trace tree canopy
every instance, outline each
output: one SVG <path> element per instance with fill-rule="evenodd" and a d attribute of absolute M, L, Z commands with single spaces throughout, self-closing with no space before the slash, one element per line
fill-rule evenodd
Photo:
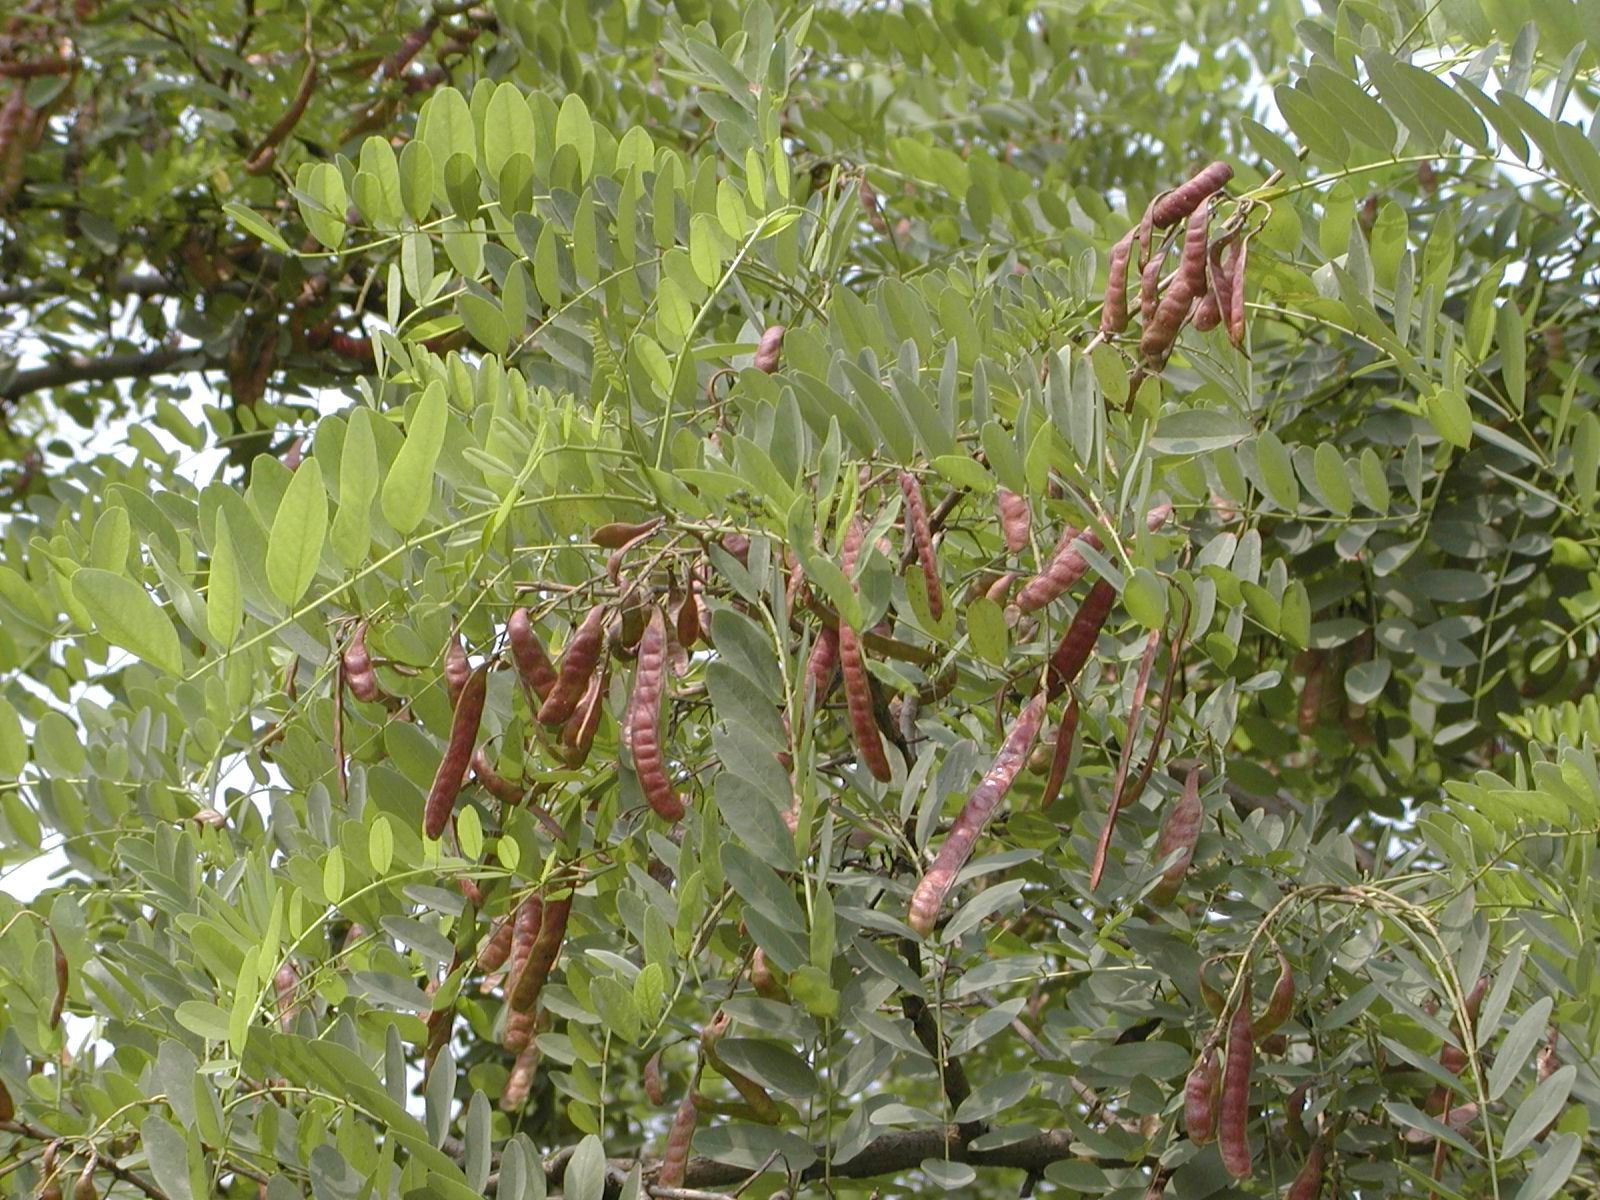
<path fill-rule="evenodd" d="M 1600 393 L 1595 374 L 1600 81 L 1594 0 L 1226 0 L 1181 5 L 950 0 L 883 5 L 573 0 L 115 3 L 17 0 L 0 27 L 0 868 L 52 868 L 40 890 L 0 902 L 0 1196 L 707 1200 L 946 1190 L 966 1195 L 1568 1197 L 1600 1195 L 1596 844 L 1600 834 Z"/>

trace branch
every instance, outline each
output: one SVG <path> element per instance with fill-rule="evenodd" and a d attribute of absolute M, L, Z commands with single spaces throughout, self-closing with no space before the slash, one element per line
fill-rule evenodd
<path fill-rule="evenodd" d="M 44 366 L 16 372 L 0 382 L 0 403 L 13 403 L 20 398 L 36 391 L 89 382 L 107 382 L 122 379 L 142 379 L 167 374 L 179 374 L 196 369 L 210 369 L 223 366 L 224 356 L 212 354 L 197 346 L 173 346 L 150 351 L 115 353 L 97 358 L 81 355 L 72 355 Z"/>
<path fill-rule="evenodd" d="M 317 56 L 308 49 L 306 64 L 296 92 L 289 106 L 249 155 L 244 164 L 245 173 L 255 175 L 264 174 L 270 169 L 276 156 L 276 148 L 295 127 L 304 113 L 316 86 L 318 65 Z"/>
<path fill-rule="evenodd" d="M 52 58 L 27 62 L 0 62 L 0 78 L 33 78 L 66 73 L 74 69 L 76 65 L 75 60 L 67 58 Z"/>
<path fill-rule="evenodd" d="M 138 1190 L 151 1200 L 169 1200 L 167 1194 L 157 1185 L 122 1167 L 109 1157 L 99 1157 L 96 1163 L 97 1167 Z M 0 1121 L 0 1132 L 9 1132 L 41 1142 L 57 1141 L 58 1135 L 24 1121 Z"/>

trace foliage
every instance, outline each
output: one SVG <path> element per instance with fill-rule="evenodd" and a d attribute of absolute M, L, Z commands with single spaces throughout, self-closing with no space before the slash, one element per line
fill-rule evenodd
<path fill-rule="evenodd" d="M 1600 832 L 1600 664 L 1593 224 L 1600 191 L 1592 5 L 1573 0 L 1339 4 L 1088 5 L 434 4 L 102 6 L 35 1 L 10 19 L 0 60 L 0 169 L 12 363 L 0 399 L 18 466 L 0 561 L 0 818 L 8 867 L 58 851 L 66 868 L 39 896 L 0 907 L 0 1193 L 295 1197 L 612 1195 L 1042 1188 L 1097 1197 L 1311 1194 L 1453 1196 L 1595 1194 L 1595 841 Z M 1217 1147 L 1183 1110 L 1195 1060 L 1228 1062 Z M 507 633 L 519 607 L 573 686 L 560 706 Z M 1128 234 L 1130 324 L 1102 318 L 1111 249 Z M 562 652 L 594 609 L 605 636 L 592 683 Z M 73 451 L 74 436 L 131 415 L 118 455 Z M 1225 190 L 1169 193 L 1212 159 L 1232 165 Z M 424 800 L 450 807 L 443 838 L 423 837 Z"/>

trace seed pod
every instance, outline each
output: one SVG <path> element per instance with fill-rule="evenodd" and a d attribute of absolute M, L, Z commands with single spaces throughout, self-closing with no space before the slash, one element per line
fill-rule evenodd
<path fill-rule="evenodd" d="M 1463 1031 L 1458 1018 L 1452 1021 L 1452 1028 L 1461 1044 L 1457 1045 L 1448 1043 L 1443 1047 L 1440 1057 L 1440 1064 L 1453 1074 L 1460 1074 L 1470 1060 L 1465 1047 L 1474 1043 L 1473 1031 L 1482 1002 L 1489 985 L 1487 976 L 1478 979 L 1472 989 L 1463 999 L 1469 1023 L 1467 1030 Z"/>
<path fill-rule="evenodd" d="M 570 768 L 575 769 L 586 763 L 603 714 L 609 671 L 599 671 L 592 679 L 578 708 L 563 727 L 561 749 L 562 761 Z"/>
<path fill-rule="evenodd" d="M 1542 1083 L 1553 1075 L 1560 1065 L 1557 1049 L 1559 1038 L 1559 1032 L 1553 1025 L 1549 1030 L 1546 1043 L 1539 1051 L 1536 1057 L 1536 1079 Z"/>
<path fill-rule="evenodd" d="M 1248 1132 L 1250 1087 L 1254 1056 L 1250 1014 L 1250 989 L 1246 978 L 1239 1004 L 1230 1021 L 1225 1053 L 1225 1066 L 1222 1087 L 1219 1132 L 1219 1143 L 1223 1165 L 1237 1180 L 1251 1175 L 1252 1152 Z"/>
<path fill-rule="evenodd" d="M 1164 260 L 1160 255 L 1150 259 L 1144 266 L 1140 274 L 1140 310 L 1141 322 L 1147 327 L 1154 321 L 1160 300 L 1160 281 Z"/>
<path fill-rule="evenodd" d="M 286 1032 L 291 1028 L 296 1010 L 296 998 L 299 980 L 293 964 L 287 961 L 274 972 L 274 997 L 280 1028 Z"/>
<path fill-rule="evenodd" d="M 571 637 L 562 654 L 556 681 L 539 710 L 536 720 L 547 726 L 563 725 L 576 708 L 598 664 L 604 637 L 605 606 L 597 604 L 590 609 Z"/>
<path fill-rule="evenodd" d="M 1101 629 L 1116 598 L 1116 589 L 1106 580 L 1097 580 L 1080 606 L 1051 655 L 1047 677 L 1047 691 L 1053 699 L 1075 682 L 1092 652 Z"/>
<path fill-rule="evenodd" d="M 1129 230 L 1111 249 L 1108 259 L 1108 279 L 1103 298 L 1099 330 L 1102 337 L 1109 338 L 1124 331 L 1128 322 L 1127 286 L 1129 260 L 1134 238 L 1134 230 Z"/>
<path fill-rule="evenodd" d="M 775 324 L 766 328 L 761 335 L 753 360 L 753 366 L 758 370 L 769 375 L 775 373 L 779 365 L 786 330 L 783 325 Z"/>
<path fill-rule="evenodd" d="M 519 784 L 503 777 L 492 766 L 483 747 L 480 746 L 474 750 L 471 761 L 472 772 L 484 790 L 504 804 L 513 805 L 521 803 L 525 794 L 525 789 Z"/>
<path fill-rule="evenodd" d="M 513 932 L 507 978 L 513 985 L 525 972 L 538 939 L 543 917 L 543 903 L 537 895 L 530 894 L 521 902 L 512 919 Z M 537 1014 L 532 1010 L 519 1010 L 508 996 L 506 1021 L 502 1035 L 502 1045 L 508 1051 L 519 1053 L 530 1044 Z"/>
<path fill-rule="evenodd" d="M 202 808 L 195 813 L 191 819 L 197 827 L 218 830 L 225 828 L 227 823 L 226 816 L 219 811 L 211 808 Z"/>
<path fill-rule="evenodd" d="M 1264 1039 L 1276 1030 L 1291 1015 L 1295 993 L 1294 979 L 1288 959 L 1280 947 L 1274 946 L 1280 968 L 1278 978 L 1270 995 L 1268 1004 L 1261 1017 L 1252 1023 L 1252 1034 L 1258 1040 Z"/>
<path fill-rule="evenodd" d="M 1025 497 L 1001 487 L 997 493 L 997 505 L 1000 525 L 1007 550 L 1012 553 L 1019 553 L 1028 546 L 1031 521 L 1030 507 Z"/>
<path fill-rule="evenodd" d="M 441 836 L 448 822 L 471 760 L 486 698 L 487 682 L 487 667 L 482 666 L 470 673 L 456 704 L 448 743 L 425 804 L 423 830 L 425 837 L 436 838 Z"/>
<path fill-rule="evenodd" d="M 910 471 L 900 471 L 899 482 L 906 506 L 906 526 L 920 563 L 926 589 L 930 615 L 937 621 L 943 616 L 943 598 L 926 507 L 919 481 Z"/>
<path fill-rule="evenodd" d="M 644 1092 L 651 1103 L 658 1106 L 664 1103 L 664 1093 L 660 1061 L 661 1052 L 658 1050 L 647 1059 L 642 1070 L 642 1084 Z"/>
<path fill-rule="evenodd" d="M 824 627 L 819 632 L 809 655 L 806 670 L 806 676 L 813 699 L 814 709 L 819 709 L 832 685 L 838 666 L 840 654 L 840 640 L 838 627 Z"/>
<path fill-rule="evenodd" d="M 656 1188 L 677 1188 L 683 1184 L 689 1154 L 697 1119 L 697 1111 L 692 1090 L 680 1101 L 667 1135 L 660 1166 L 655 1182 Z"/>
<path fill-rule="evenodd" d="M 749 969 L 749 977 L 753 988 L 759 996 L 769 1000 L 787 1003 L 789 998 L 785 989 L 775 976 L 762 950 L 758 947 L 753 952 Z"/>
<path fill-rule="evenodd" d="M 382 693 L 365 641 L 367 622 L 359 623 L 342 656 L 344 680 L 352 696 L 359 701 L 369 703 L 379 700 Z"/>
<path fill-rule="evenodd" d="M 518 607 L 507 621 L 507 635 L 514 663 L 524 687 L 541 701 L 547 698 L 556 683 L 557 675 L 542 641 L 534 630 L 527 607 Z"/>
<path fill-rule="evenodd" d="M 1156 200 L 1151 206 L 1150 219 L 1154 228 L 1167 228 L 1191 216 L 1207 198 L 1224 186 L 1232 178 L 1233 169 L 1227 162 L 1215 161 L 1204 167 L 1183 184 Z"/>
<path fill-rule="evenodd" d="M 538 933 L 535 939 L 526 964 L 510 985 L 509 1002 L 515 1011 L 532 1012 L 536 1006 L 539 994 L 559 956 L 564 939 L 571 906 L 571 893 L 557 899 L 544 899 Z"/>
<path fill-rule="evenodd" d="M 1220 1077 L 1215 1046 L 1207 1045 L 1189 1073 L 1184 1084 L 1184 1123 L 1188 1138 L 1197 1145 L 1205 1145 L 1215 1137 L 1217 1116 L 1217 1102 Z"/>
<path fill-rule="evenodd" d="M 69 963 L 52 930 L 50 936 L 52 948 L 55 991 L 48 1022 L 50 1029 L 56 1029 L 60 1024 L 67 997 L 69 982 Z"/>
<path fill-rule="evenodd" d="M 1285 1200 L 1318 1200 L 1323 1190 L 1323 1178 L 1325 1166 L 1326 1147 L 1324 1139 L 1319 1137 L 1313 1143 L 1301 1168 L 1285 1193 Z"/>
<path fill-rule="evenodd" d="M 1212 956 L 1203 962 L 1197 976 L 1198 989 L 1207 1008 L 1214 1016 L 1220 1016 L 1224 1006 L 1224 998 L 1221 992 L 1212 984 L 1207 975 L 1207 970 L 1215 963 L 1220 962 L 1223 956 Z"/>
<path fill-rule="evenodd" d="M 1205 253 L 1209 212 L 1202 208 L 1191 215 L 1177 276 L 1162 297 L 1151 320 L 1147 323 L 1141 335 L 1140 356 L 1146 366 L 1156 369 L 1165 363 L 1195 300 L 1205 293 Z"/>
<path fill-rule="evenodd" d="M 1214 289 L 1208 288 L 1202 295 L 1199 304 L 1195 307 L 1192 320 L 1194 327 L 1201 332 L 1207 332 L 1216 327 L 1221 321 L 1220 303 Z"/>
<path fill-rule="evenodd" d="M 90 1160 L 76 1180 L 73 1189 L 73 1200 L 99 1200 L 99 1194 L 93 1178 L 94 1160 Z"/>
<path fill-rule="evenodd" d="M 1096 551 L 1104 548 L 1100 538 L 1091 529 L 1080 532 L 1069 527 L 1057 543 L 1050 562 L 1045 571 L 1029 580 L 1018 594 L 1015 603 L 1022 614 L 1030 613 L 1044 607 L 1064 593 L 1087 572 L 1089 564 L 1073 543 L 1080 538 Z M 1154 507 L 1146 515 L 1146 526 L 1152 532 L 1160 528 L 1172 513 L 1172 505 L 1163 503 Z"/>
<path fill-rule="evenodd" d="M 623 549 L 648 536 L 662 525 L 664 518 L 658 516 L 642 522 L 634 523 L 612 522 L 596 528 L 591 535 L 591 540 L 597 547 L 613 550 Z"/>
<path fill-rule="evenodd" d="M 1150 903 L 1161 905 L 1169 904 L 1175 899 L 1194 854 L 1204 816 L 1204 806 L 1199 796 L 1199 766 L 1192 766 L 1187 774 L 1181 796 L 1168 810 L 1162 822 L 1153 857 L 1158 865 L 1164 863 L 1159 882 L 1149 894 Z M 1176 851 L 1178 856 L 1172 862 L 1166 862 Z"/>
<path fill-rule="evenodd" d="M 954 883 L 957 874 L 970 855 L 980 832 L 1024 765 L 1041 726 L 1046 706 L 1046 698 L 1041 692 L 1029 700 L 1011 727 L 991 767 L 965 804 L 931 865 L 913 892 L 908 911 L 908 924 L 925 937 L 932 931 L 945 898 Z"/>
<path fill-rule="evenodd" d="M 1228 279 L 1228 302 L 1223 311 L 1226 321 L 1229 340 L 1237 348 L 1242 347 L 1245 325 L 1245 304 L 1244 293 L 1247 257 L 1247 238 L 1240 238 L 1230 249 L 1227 267 Z"/>
<path fill-rule="evenodd" d="M 690 585 L 686 591 L 676 616 L 676 634 L 679 643 L 686 651 L 690 649 L 702 638 L 702 624 L 699 599 L 694 590 L 694 582 L 691 577 Z"/>
<path fill-rule="evenodd" d="M 446 648 L 443 672 L 449 698 L 452 706 L 457 704 L 471 674 L 472 670 L 458 634 L 454 634 Z"/>
<path fill-rule="evenodd" d="M 499 919 L 479 948 L 475 961 L 476 969 L 486 974 L 493 974 L 506 962 L 511 953 L 513 936 L 515 932 L 515 920 L 513 916 L 507 916 Z"/>
<path fill-rule="evenodd" d="M 1078 699 L 1074 694 L 1069 696 L 1068 706 L 1056 731 L 1049 771 L 1041 798 L 1040 809 L 1047 809 L 1053 804 L 1059 795 L 1071 757 L 1073 740 L 1079 715 Z"/>
<path fill-rule="evenodd" d="M 520 1110 L 527 1103 L 536 1074 L 539 1057 L 537 1044 L 531 1041 L 520 1051 L 509 1073 L 498 1103 L 500 1110 L 508 1113 Z"/>
<path fill-rule="evenodd" d="M 742 533 L 730 533 L 720 538 L 720 547 L 747 568 L 750 546 L 750 539 Z"/>
<path fill-rule="evenodd" d="M 456 880 L 459 889 L 464 897 L 476 908 L 481 908 L 483 903 L 483 895 L 480 887 L 473 879 L 463 876 Z"/>
<path fill-rule="evenodd" d="M 850 723 L 861 762 L 875 778 L 882 782 L 888 782 L 893 778 L 875 719 L 869 678 L 859 634 L 846 622 L 840 621 L 837 628 L 840 663 Z M 848 578 L 852 572 L 860 550 L 863 532 L 858 518 L 846 532 L 841 549 L 841 564 Z"/>
<path fill-rule="evenodd" d="M 15 1105 L 14 1100 L 4 1082 L 0 1079 L 0 1122 L 9 1122 L 15 1119 Z"/>
<path fill-rule="evenodd" d="M 625 717 L 623 739 L 632 759 L 643 795 L 657 815 L 669 822 L 675 822 L 683 817 L 684 807 L 674 791 L 665 769 L 661 746 L 660 700 L 665 679 L 666 655 L 665 620 L 659 607 L 652 607 L 648 624 L 640 643 L 633 690 Z"/>
<path fill-rule="evenodd" d="M 1285 1114 L 1286 1130 L 1291 1142 L 1304 1149 L 1308 1140 L 1303 1117 L 1309 1091 L 1310 1083 L 1303 1083 L 1294 1088 L 1285 1101 Z"/>

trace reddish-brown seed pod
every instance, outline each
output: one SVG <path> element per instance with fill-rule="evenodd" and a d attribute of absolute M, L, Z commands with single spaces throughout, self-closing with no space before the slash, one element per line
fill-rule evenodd
<path fill-rule="evenodd" d="M 547 726 L 563 725 L 575 710 L 597 666 L 604 639 L 605 606 L 597 604 L 590 609 L 580 625 L 576 628 L 562 654 L 556 681 L 538 711 L 537 720 Z"/>
<path fill-rule="evenodd" d="M 1184 1123 L 1188 1138 L 1198 1145 L 1205 1145 L 1215 1137 L 1217 1118 L 1217 1101 L 1220 1079 L 1218 1061 L 1214 1046 L 1207 1045 L 1188 1074 L 1184 1087 Z"/>
<path fill-rule="evenodd" d="M 1116 598 L 1116 589 L 1106 580 L 1097 580 L 1081 604 L 1051 655 L 1047 677 L 1048 695 L 1052 698 L 1058 696 L 1075 681 L 1090 657 L 1099 634 Z"/>
<path fill-rule="evenodd" d="M 67 997 L 69 982 L 69 962 L 52 930 L 50 937 L 52 948 L 55 991 L 48 1020 L 50 1029 L 57 1028 L 60 1024 Z"/>
<path fill-rule="evenodd" d="M 677 1188 L 683 1184 L 689 1154 L 697 1119 L 697 1111 L 694 1101 L 694 1093 L 691 1085 L 691 1091 L 680 1101 L 667 1135 L 659 1169 L 655 1182 L 656 1188 Z"/>
<path fill-rule="evenodd" d="M 1003 608 L 1009 598 L 1010 592 L 1019 577 L 1018 572 L 1007 572 L 994 579 L 990 585 L 984 593 L 984 597 Z"/>
<path fill-rule="evenodd" d="M 296 998 L 299 981 L 297 973 L 291 962 L 286 961 L 275 972 L 273 984 L 275 1005 L 280 1028 L 286 1032 L 291 1028 L 296 1010 Z"/>
<path fill-rule="evenodd" d="M 763 951 L 758 947 L 753 952 L 749 969 L 749 978 L 752 986 L 758 995 L 766 999 L 786 1003 L 789 998 L 784 986 L 778 981 L 769 964 Z"/>
<path fill-rule="evenodd" d="M 1134 239 L 1134 230 L 1129 230 L 1112 248 L 1108 257 L 1108 279 L 1102 302 L 1099 330 L 1102 337 L 1109 338 L 1126 330 L 1129 315 L 1127 295 L 1129 261 Z"/>
<path fill-rule="evenodd" d="M 1238 1006 L 1231 1018 L 1225 1051 L 1225 1065 L 1222 1085 L 1219 1126 L 1219 1146 L 1224 1167 L 1238 1180 L 1251 1174 L 1252 1153 L 1248 1133 L 1250 1088 L 1254 1059 L 1254 1044 L 1251 1029 L 1251 999 L 1247 978 Z"/>
<path fill-rule="evenodd" d="M 1244 294 L 1248 240 L 1242 236 L 1230 249 L 1227 265 L 1228 284 L 1227 289 L 1228 301 L 1223 310 L 1230 342 L 1237 348 L 1242 347 L 1245 327 L 1245 303 Z"/>
<path fill-rule="evenodd" d="M 592 679 L 579 706 L 563 727 L 562 740 L 562 758 L 567 766 L 574 769 L 586 762 L 603 714 L 608 672 L 600 670 Z"/>
<path fill-rule="evenodd" d="M 1285 1193 L 1285 1200 L 1318 1200 L 1322 1193 L 1326 1151 L 1325 1140 L 1319 1136 L 1313 1143 L 1301 1168 Z"/>
<path fill-rule="evenodd" d="M 661 1052 L 658 1050 L 647 1059 L 642 1070 L 642 1084 L 644 1092 L 651 1103 L 658 1106 L 664 1103 L 665 1099 L 660 1060 Z"/>
<path fill-rule="evenodd" d="M 73 1200 L 99 1200 L 99 1194 L 93 1178 L 93 1174 L 95 1163 L 92 1157 L 90 1161 L 85 1167 L 74 1183 L 73 1192 Z"/>
<path fill-rule="evenodd" d="M 1204 167 L 1183 184 L 1157 199 L 1151 206 L 1150 219 L 1154 228 L 1167 228 L 1191 216 L 1207 198 L 1224 186 L 1232 178 L 1233 169 L 1227 162 L 1215 161 Z"/>
<path fill-rule="evenodd" d="M 679 643 L 686 651 L 690 649 L 702 638 L 702 626 L 699 597 L 695 594 L 693 579 L 686 590 L 675 618 L 676 634 Z"/>
<path fill-rule="evenodd" d="M 665 768 L 661 745 L 660 701 L 666 675 L 666 643 L 665 620 L 659 607 L 652 607 L 648 624 L 640 642 L 633 690 L 625 717 L 623 733 L 624 742 L 630 753 L 643 795 L 656 814 L 666 821 L 675 822 L 684 815 L 683 804 L 673 789 Z"/>
<path fill-rule="evenodd" d="M 542 641 L 533 628 L 527 607 L 520 607 L 513 611 L 507 623 L 507 635 L 515 667 L 525 688 L 542 702 L 555 686 L 557 675 Z"/>
<path fill-rule="evenodd" d="M 473 752 L 471 764 L 473 774 L 485 791 L 505 804 L 514 805 L 521 803 L 526 791 L 523 786 L 500 775 L 491 764 L 483 747 L 479 746 Z"/>
<path fill-rule="evenodd" d="M 1478 1013 L 1489 985 L 1488 977 L 1479 977 L 1472 990 L 1463 998 L 1469 1024 L 1467 1031 L 1463 1032 L 1459 1018 L 1452 1021 L 1452 1028 L 1461 1045 L 1446 1043 L 1441 1052 L 1440 1064 L 1453 1074 L 1461 1074 L 1469 1061 L 1469 1055 L 1464 1047 L 1473 1043 L 1472 1031 L 1475 1026 Z"/>
<path fill-rule="evenodd" d="M 15 1105 L 14 1100 L 4 1082 L 0 1079 L 0 1122 L 11 1122 L 15 1117 Z"/>
<path fill-rule="evenodd" d="M 524 974 L 539 936 L 543 915 L 543 902 L 537 895 L 531 894 L 523 899 L 512 918 L 513 931 L 507 978 L 512 986 Z M 508 995 L 506 1020 L 502 1036 L 502 1046 L 514 1054 L 526 1048 L 531 1039 L 537 1015 L 533 1010 L 519 1010 Z"/>
<path fill-rule="evenodd" d="M 833 682 L 838 667 L 840 646 L 839 629 L 835 627 L 824 627 L 819 632 L 809 655 L 806 670 L 806 677 L 813 699 L 814 708 L 820 708 Z"/>
<path fill-rule="evenodd" d="M 779 366 L 786 328 L 782 325 L 774 324 L 764 330 L 759 340 L 753 359 L 753 366 L 758 370 L 769 375 L 775 373 Z"/>
<path fill-rule="evenodd" d="M 1274 946 L 1279 965 L 1279 974 L 1269 998 L 1268 1004 L 1261 1017 L 1252 1023 L 1252 1032 L 1257 1041 L 1266 1038 L 1287 1020 L 1291 1014 L 1295 995 L 1295 984 L 1289 960 L 1280 947 Z"/>
<path fill-rule="evenodd" d="M 1068 705 L 1056 732 L 1049 770 L 1040 803 L 1041 809 L 1048 809 L 1058 798 L 1071 757 L 1072 747 L 1079 716 L 1078 697 L 1074 694 L 1069 696 Z"/>
<path fill-rule="evenodd" d="M 423 830 L 427 838 L 440 838 L 448 822 L 471 760 L 486 698 L 487 686 L 487 669 L 481 665 L 477 670 L 470 672 L 456 703 L 449 740 L 425 804 Z"/>
<path fill-rule="evenodd" d="M 912 472 L 900 471 L 899 484 L 905 500 L 907 529 L 911 537 L 924 579 L 930 614 L 937 622 L 943 615 L 943 599 L 927 511 L 920 484 Z"/>
<path fill-rule="evenodd" d="M 519 1053 L 509 1073 L 498 1103 L 502 1112 L 514 1112 L 521 1109 L 527 1102 L 537 1071 L 539 1056 L 537 1045 L 531 1041 Z"/>
<path fill-rule="evenodd" d="M 1147 366 L 1159 368 L 1166 360 L 1196 299 L 1204 294 L 1208 211 L 1201 207 L 1190 218 L 1178 271 L 1141 334 L 1140 357 Z"/>
<path fill-rule="evenodd" d="M 364 620 L 357 627 L 342 655 L 344 681 L 352 696 L 359 701 L 369 703 L 378 701 L 382 694 L 365 640 L 367 624 Z"/>
<path fill-rule="evenodd" d="M 450 642 L 446 647 L 443 672 L 448 694 L 452 705 L 457 703 L 472 672 L 471 667 L 461 642 L 459 634 L 453 634 Z"/>
<path fill-rule="evenodd" d="M 596 528 L 591 535 L 591 541 L 598 547 L 613 550 L 623 549 L 648 536 L 661 526 L 664 519 L 659 516 L 645 521 L 634 523 L 612 522 Z"/>
<path fill-rule="evenodd" d="M 1150 903 L 1161 905 L 1169 904 L 1175 899 L 1194 854 L 1204 816 L 1204 806 L 1199 795 L 1199 768 L 1196 764 L 1187 772 L 1183 789 L 1178 800 L 1171 805 L 1163 819 L 1153 856 L 1157 865 L 1164 864 L 1159 881 L 1149 894 Z M 1178 857 L 1167 862 L 1175 852 Z"/>
<path fill-rule="evenodd" d="M 1064 593 L 1087 572 L 1089 563 L 1073 544 L 1079 538 L 1096 551 L 1104 548 L 1100 538 L 1091 530 L 1080 532 L 1069 526 L 1058 541 L 1049 564 L 1043 572 L 1029 580 L 1018 594 L 1015 603 L 1022 613 L 1030 613 L 1042 608 Z M 1152 531 L 1158 530 L 1172 514 L 1171 504 L 1161 504 L 1152 508 L 1146 515 L 1146 527 Z"/>
<path fill-rule="evenodd" d="M 1193 325 L 1199 332 L 1207 332 L 1217 327 L 1221 320 L 1220 302 L 1214 289 L 1208 288 L 1202 296 L 1199 303 L 1195 308 L 1193 316 Z"/>
<path fill-rule="evenodd" d="M 1140 314 L 1142 323 L 1147 327 L 1154 321 L 1161 297 L 1160 282 L 1164 260 L 1160 255 L 1150 259 L 1144 266 L 1140 273 Z"/>
<path fill-rule="evenodd" d="M 997 491 L 997 507 L 1002 534 L 1008 552 L 1019 553 L 1029 545 L 1031 513 L 1026 497 L 1003 488 Z"/>
<path fill-rule="evenodd" d="M 463 896 L 476 908 L 481 908 L 483 904 L 483 893 L 476 881 L 468 877 L 463 876 L 457 878 L 456 883 Z"/>
<path fill-rule="evenodd" d="M 509 1002 L 514 1011 L 533 1012 L 541 989 L 559 957 L 565 934 L 571 907 L 571 893 L 560 898 L 543 900 L 539 929 L 528 958 L 521 972 L 512 980 L 509 990 Z"/>
<path fill-rule="evenodd" d="M 1047 701 L 1042 692 L 1030 698 L 1012 725 L 991 767 L 967 800 L 935 858 L 913 892 L 908 911 L 908 925 L 925 937 L 932 931 L 945 898 L 953 885 L 957 874 L 972 852 L 979 834 L 1026 762 L 1042 723 Z"/>
<path fill-rule="evenodd" d="M 513 938 L 516 928 L 515 917 L 509 915 L 498 920 L 488 936 L 479 947 L 475 961 L 476 969 L 486 974 L 492 974 L 505 964 L 511 954 Z"/>
<path fill-rule="evenodd" d="M 885 752 L 873 710 L 870 681 L 859 634 L 847 622 L 841 621 L 837 627 L 839 656 L 849 720 L 861 762 L 875 778 L 883 783 L 892 780 L 892 771 Z M 846 531 L 841 548 L 841 565 L 847 576 L 853 572 L 864 534 L 858 518 Z"/>
<path fill-rule="evenodd" d="M 720 547 L 742 564 L 748 568 L 748 559 L 750 548 L 750 538 L 742 533 L 729 533 L 720 539 Z"/>

